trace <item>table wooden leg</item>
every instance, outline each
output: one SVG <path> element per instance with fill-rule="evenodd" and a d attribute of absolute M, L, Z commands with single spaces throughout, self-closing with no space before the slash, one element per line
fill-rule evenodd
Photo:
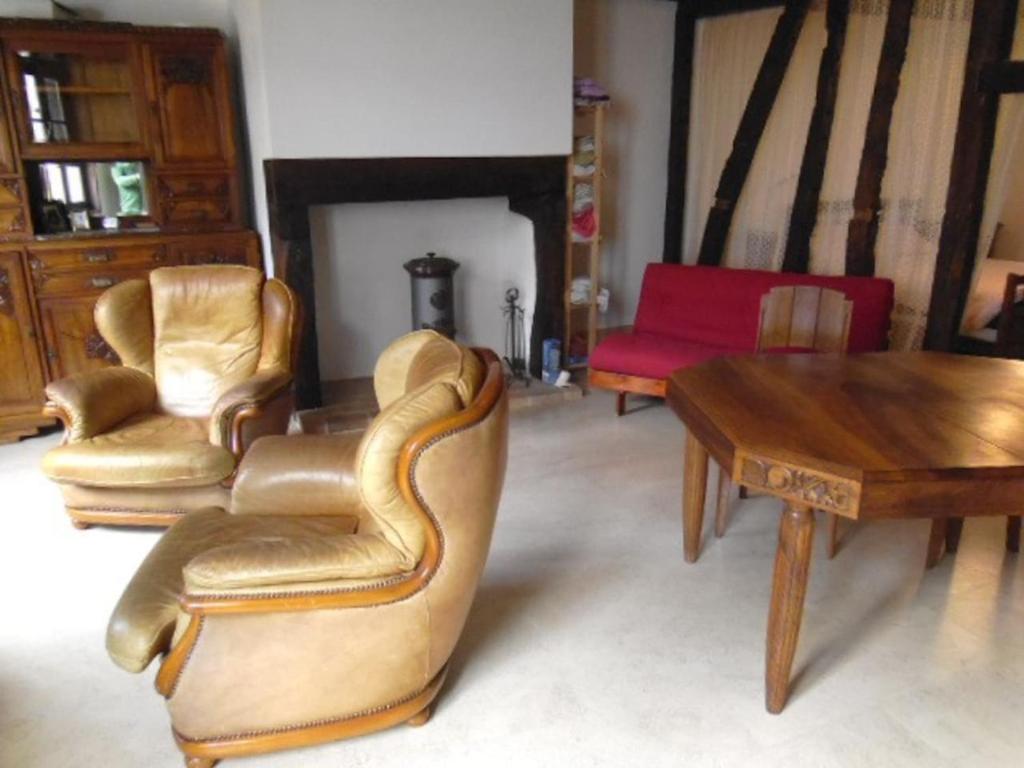
<path fill-rule="evenodd" d="M 946 548 L 949 524 L 949 518 L 937 518 L 932 520 L 927 550 L 926 563 L 925 562 L 926 569 L 930 569 L 936 566 L 942 558 Z"/>
<path fill-rule="evenodd" d="M 720 467 L 716 504 L 716 510 L 714 530 L 715 536 L 719 538 L 723 536 L 727 525 L 732 486 L 730 477 L 728 473 L 725 469 Z"/>
<path fill-rule="evenodd" d="M 964 518 L 960 517 L 948 518 L 946 532 L 946 546 L 945 548 L 947 553 L 955 553 L 957 552 L 964 524 Z"/>
<path fill-rule="evenodd" d="M 814 514 L 810 506 L 787 502 L 782 514 L 775 564 L 771 602 L 768 622 L 766 664 L 766 707 L 769 713 L 776 714 L 782 711 L 787 700 L 791 672 L 801 623 L 813 542 Z"/>
<path fill-rule="evenodd" d="M 683 520 L 684 536 L 684 557 L 687 562 L 695 562 L 699 556 L 706 490 L 708 463 L 708 455 L 706 449 L 688 429 L 684 454 Z"/>

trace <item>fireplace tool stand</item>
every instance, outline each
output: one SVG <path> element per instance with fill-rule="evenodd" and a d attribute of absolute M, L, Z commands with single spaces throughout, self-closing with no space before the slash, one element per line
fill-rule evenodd
<path fill-rule="evenodd" d="M 521 383 L 529 388 L 531 381 L 526 364 L 524 318 L 525 314 L 524 308 L 517 303 L 520 295 L 518 289 L 514 287 L 508 289 L 505 294 L 505 303 L 502 312 L 506 322 L 505 349 L 504 362 L 507 368 L 507 375 L 510 385 Z"/>

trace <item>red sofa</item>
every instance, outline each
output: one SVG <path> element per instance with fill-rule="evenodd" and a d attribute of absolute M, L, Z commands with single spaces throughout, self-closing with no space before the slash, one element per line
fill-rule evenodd
<path fill-rule="evenodd" d="M 878 278 L 827 276 L 653 263 L 646 267 L 633 332 L 608 335 L 594 348 L 589 360 L 590 385 L 620 392 L 619 412 L 626 392 L 665 396 L 666 379 L 673 371 L 724 355 L 753 353 L 756 349 L 761 297 L 772 288 L 783 285 L 814 285 L 841 291 L 853 304 L 848 350 L 852 353 L 882 350 L 887 347 L 895 290 L 892 281 Z"/>

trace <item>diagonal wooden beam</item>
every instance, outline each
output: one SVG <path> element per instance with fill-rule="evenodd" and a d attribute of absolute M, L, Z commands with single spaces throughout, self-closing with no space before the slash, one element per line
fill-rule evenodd
<path fill-rule="evenodd" d="M 668 154 L 667 181 L 663 245 L 663 263 L 681 263 L 682 245 L 684 234 L 684 214 L 688 153 L 688 140 L 690 117 L 691 90 L 696 20 L 688 3 L 680 3 L 676 11 L 671 106 L 670 136 Z"/>
<path fill-rule="evenodd" d="M 914 0 L 891 0 L 884 34 L 879 63 L 866 129 L 864 146 L 853 200 L 854 212 L 848 227 L 846 275 L 873 276 L 875 269 L 875 245 L 877 238 L 881 188 L 888 158 L 888 148 L 893 108 L 899 90 L 901 74 L 905 60 Z"/>
<path fill-rule="evenodd" d="M 810 244 L 817 218 L 818 207 L 834 118 L 842 54 L 845 42 L 850 0 L 828 0 L 826 17 L 827 31 L 827 42 L 820 61 L 815 102 L 811 118 L 790 221 L 782 271 L 804 273 L 809 270 Z"/>
<path fill-rule="evenodd" d="M 775 28 L 735 136 L 732 151 L 725 164 L 703 235 L 698 260 L 701 265 L 719 265 L 737 201 L 747 178 L 751 164 L 778 93 L 806 16 L 810 0 L 788 0 Z"/>
<path fill-rule="evenodd" d="M 965 75 L 950 173 L 950 180 L 934 275 L 924 347 L 933 350 L 949 350 L 953 348 L 971 283 L 996 131 L 1000 95 L 984 87 L 981 76 L 989 67 L 1006 61 L 1010 55 L 1019 0 L 987 0 L 975 3 L 967 55 Z"/>

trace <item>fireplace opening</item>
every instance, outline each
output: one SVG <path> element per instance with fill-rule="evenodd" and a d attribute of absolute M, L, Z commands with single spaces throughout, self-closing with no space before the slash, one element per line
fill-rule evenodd
<path fill-rule="evenodd" d="M 370 376 L 377 357 L 390 341 L 411 330 L 411 300 L 408 274 L 402 265 L 431 251 L 460 263 L 454 277 L 454 298 L 457 340 L 464 344 L 489 347 L 502 355 L 505 341 L 504 297 L 508 288 L 517 288 L 526 311 L 524 320 L 527 355 L 536 294 L 533 224 L 530 220 L 509 210 L 508 198 L 477 198 L 430 201 L 313 206 L 310 216 L 315 281 L 316 325 L 321 381 L 329 388 L 333 382 Z"/>
<path fill-rule="evenodd" d="M 267 159 L 264 166 L 274 272 L 296 290 L 305 309 L 296 380 L 296 403 L 299 410 L 321 406 L 321 350 L 327 349 L 318 342 L 319 318 L 318 291 L 321 281 L 315 275 L 313 232 L 310 217 L 310 207 L 390 203 L 410 204 L 415 201 L 459 201 L 497 198 L 508 201 L 503 215 L 516 214 L 528 220 L 532 234 L 535 293 L 529 332 L 529 367 L 534 376 L 540 377 L 541 345 L 545 338 L 560 338 L 563 330 L 567 208 L 566 191 L 566 156 L 528 156 L 520 157 Z M 411 250 L 398 254 L 402 261 L 430 250 L 441 251 L 444 246 L 421 236 L 408 244 Z M 495 297 L 482 297 L 498 309 L 502 302 L 503 290 Z M 320 271 L 336 269 L 334 263 L 320 265 Z M 377 317 L 361 317 L 360 323 L 374 323 Z M 522 222 L 509 218 L 509 226 L 524 227 Z M 331 253 L 330 248 L 320 248 L 320 257 Z M 346 226 L 357 226 L 356 220 L 349 220 Z M 461 282 L 471 285 L 463 273 Z M 492 199 L 482 205 L 497 205 Z M 403 312 L 393 312 L 396 321 Z M 500 352 L 502 343 L 492 344 Z M 339 270 L 338 280 L 346 280 Z"/>

